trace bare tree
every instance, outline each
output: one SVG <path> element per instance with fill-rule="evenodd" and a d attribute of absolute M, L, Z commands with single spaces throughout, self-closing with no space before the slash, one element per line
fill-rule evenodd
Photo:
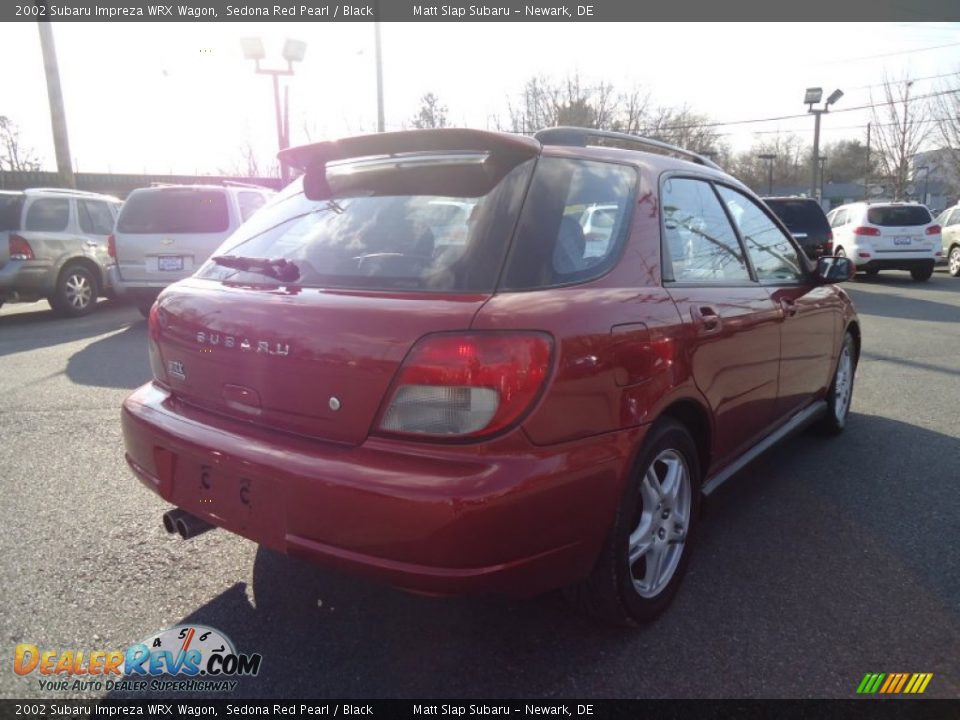
<path fill-rule="evenodd" d="M 800 137 L 794 134 L 778 134 L 755 141 L 749 150 L 739 153 L 733 160 L 730 166 L 731 171 L 743 182 L 756 191 L 766 193 L 770 177 L 770 167 L 767 162 L 772 163 L 772 173 L 773 183 L 779 187 L 803 184 L 809 164 L 810 147 L 804 143 Z M 762 159 L 759 155 L 774 155 L 772 160 Z"/>
<path fill-rule="evenodd" d="M 932 99 L 932 111 L 936 137 L 943 150 L 940 154 L 943 164 L 947 166 L 945 175 L 954 187 L 950 188 L 955 192 L 960 191 L 960 145 L 960 70 L 941 84 L 938 90 L 939 94 Z"/>
<path fill-rule="evenodd" d="M 886 77 L 883 84 L 883 95 L 881 101 L 875 101 L 871 96 L 873 123 L 876 130 L 876 143 L 879 166 L 891 186 L 896 200 L 905 198 L 910 180 L 911 162 L 930 133 L 929 114 L 926 104 L 915 97 L 911 98 L 912 81 L 905 78 L 898 82 Z"/>
<path fill-rule="evenodd" d="M 40 163 L 34 151 L 30 148 L 24 146 L 21 141 L 19 127 L 6 116 L 0 116 L 0 170 L 17 171 L 35 171 L 40 169 Z"/>
<path fill-rule="evenodd" d="M 448 110 L 446 106 L 441 104 L 438 98 L 431 91 L 422 96 L 420 101 L 421 105 L 417 114 L 412 118 L 411 122 L 414 127 L 419 129 L 442 128 L 447 126 L 447 116 Z"/>
<path fill-rule="evenodd" d="M 279 177 L 279 163 L 274 156 L 266 161 L 255 148 L 251 140 L 247 138 L 239 148 L 239 157 L 230 165 L 218 168 L 218 172 L 223 175 L 252 178 Z"/>

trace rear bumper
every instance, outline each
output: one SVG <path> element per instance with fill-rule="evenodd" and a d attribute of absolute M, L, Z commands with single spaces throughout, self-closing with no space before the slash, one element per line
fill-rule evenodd
<path fill-rule="evenodd" d="M 862 259 L 857 263 L 857 270 L 861 271 L 878 270 L 912 270 L 933 267 L 935 262 L 934 258 L 928 256 L 924 258 L 913 259 L 907 258 L 882 258 L 866 261 Z"/>
<path fill-rule="evenodd" d="M 147 282 L 125 281 L 121 278 L 118 267 L 114 265 L 108 269 L 108 281 L 116 296 L 123 299 L 151 301 L 155 300 L 161 291 L 168 286 L 171 282 Z"/>
<path fill-rule="evenodd" d="M 53 292 L 54 280 L 54 268 L 49 262 L 38 260 L 9 260 L 0 270 L 0 298 L 13 301 L 21 299 L 34 300 L 48 296 Z"/>
<path fill-rule="evenodd" d="M 642 427 L 547 448 L 532 446 L 520 430 L 482 446 L 427 446 L 372 438 L 358 446 L 342 446 L 263 430 L 185 406 L 165 391 L 148 383 L 123 402 L 122 420 L 128 463 L 142 482 L 164 499 L 212 523 L 278 551 L 410 589 L 438 594 L 487 593 L 530 595 L 574 582 L 588 575 L 610 527 L 632 457 L 647 428 Z"/>

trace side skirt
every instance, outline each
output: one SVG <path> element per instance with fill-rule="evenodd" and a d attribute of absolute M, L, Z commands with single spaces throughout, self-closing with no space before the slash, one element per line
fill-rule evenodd
<path fill-rule="evenodd" d="M 703 486 L 703 494 L 708 495 L 754 460 L 792 433 L 796 432 L 813 422 L 827 411 L 827 400 L 818 400 L 794 415 L 783 425 L 759 442 L 722 470 L 708 479 Z"/>

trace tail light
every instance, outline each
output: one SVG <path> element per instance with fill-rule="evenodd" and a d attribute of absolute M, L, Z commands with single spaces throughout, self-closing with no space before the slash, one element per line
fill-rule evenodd
<path fill-rule="evenodd" d="M 161 323 L 160 312 L 157 304 L 155 302 L 150 311 L 148 317 L 148 354 L 149 362 L 154 379 L 157 383 L 165 387 L 169 386 L 168 380 L 159 346 L 159 341 L 161 333 Z"/>
<path fill-rule="evenodd" d="M 10 260 L 33 260 L 35 257 L 31 247 L 27 240 L 20 236 L 15 234 L 10 234 L 8 239 L 9 253 Z"/>
<path fill-rule="evenodd" d="M 490 435 L 513 425 L 532 405 L 538 396 L 549 373 L 553 342 L 548 335 L 537 333 L 476 334 L 434 335 L 421 339 L 408 355 L 388 395 L 389 400 L 378 424 L 380 432 L 436 438 L 471 438 Z"/>
<path fill-rule="evenodd" d="M 934 225 L 927 227 L 926 232 L 927 235 L 934 235 L 941 234 L 941 226 L 937 225 Z"/>
<path fill-rule="evenodd" d="M 115 236 L 112 234 L 110 234 L 107 239 L 107 251 L 110 258 L 116 259 L 116 245 Z"/>
<path fill-rule="evenodd" d="M 853 234 L 863 236 L 880 236 L 881 233 L 879 229 L 873 227 L 865 226 L 861 226 L 853 229 Z"/>
<path fill-rule="evenodd" d="M 825 241 L 823 245 L 823 254 L 831 254 L 833 251 L 833 236 L 832 231 L 828 231 Z"/>

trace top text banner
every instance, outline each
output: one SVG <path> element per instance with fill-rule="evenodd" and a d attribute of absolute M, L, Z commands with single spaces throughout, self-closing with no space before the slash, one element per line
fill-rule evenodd
<path fill-rule="evenodd" d="M 153 0 L 5 0 L 0 5 L 0 21 L 103 22 L 207 22 L 248 21 L 363 22 L 376 20 L 390 22 L 570 22 L 733 21 L 875 21 L 960 20 L 960 0 L 805 0 L 801 3 L 777 3 L 766 0 L 674 0 L 667 2 L 652 2 L 648 0 L 584 0 L 580 3 L 550 1 L 532 2 L 501 0 L 494 2 L 453 2 L 439 3 L 404 0 L 372 0 L 368 2 L 330 2 L 314 0 L 188 0 L 171 4 L 158 3 Z M 723 37 L 723 25 L 717 27 L 718 39 Z"/>

